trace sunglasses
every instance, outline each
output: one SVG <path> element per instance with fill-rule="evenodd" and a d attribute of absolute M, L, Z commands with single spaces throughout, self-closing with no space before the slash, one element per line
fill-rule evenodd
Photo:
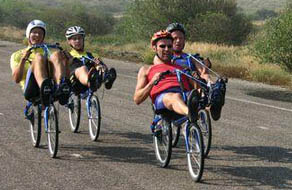
<path fill-rule="evenodd" d="M 168 47 L 168 49 L 172 48 L 172 45 L 168 45 L 162 44 L 158 46 L 163 49 L 167 47 Z"/>

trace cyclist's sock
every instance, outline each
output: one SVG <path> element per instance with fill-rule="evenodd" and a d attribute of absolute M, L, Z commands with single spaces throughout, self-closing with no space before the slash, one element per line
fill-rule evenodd
<path fill-rule="evenodd" d="M 60 85 L 58 87 L 58 95 L 59 103 L 62 105 L 64 105 L 68 103 L 68 100 L 71 92 L 70 81 L 68 79 L 64 78 L 61 81 Z"/>
<path fill-rule="evenodd" d="M 114 82 L 117 76 L 116 71 L 114 68 L 111 68 L 106 74 L 105 84 L 105 88 L 107 89 L 111 89 Z"/>
<path fill-rule="evenodd" d="M 41 85 L 40 92 L 41 103 L 46 107 L 49 106 L 52 92 L 53 86 L 52 81 L 49 79 L 45 79 L 42 83 Z"/>
<path fill-rule="evenodd" d="M 192 124 L 193 123 L 197 120 L 198 116 L 199 98 L 198 100 L 199 96 L 199 95 L 197 91 L 196 90 L 192 90 L 188 97 L 187 103 L 188 109 L 188 114 L 189 120 Z"/>
<path fill-rule="evenodd" d="M 98 89 L 99 89 L 102 83 L 102 78 L 100 73 L 101 72 L 95 69 L 96 68 L 91 68 L 88 74 L 89 84 L 90 85 L 90 89 L 94 92 Z"/>

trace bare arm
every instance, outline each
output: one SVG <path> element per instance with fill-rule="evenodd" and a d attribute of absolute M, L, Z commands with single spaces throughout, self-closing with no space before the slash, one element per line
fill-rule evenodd
<path fill-rule="evenodd" d="M 18 66 L 14 68 L 12 68 L 12 77 L 15 82 L 18 83 L 22 80 L 24 72 L 25 63 L 29 57 L 29 54 L 30 56 L 31 52 L 27 51 L 25 52 L 24 53 L 24 54 L 21 59 L 20 62 L 19 66 Z"/>
<path fill-rule="evenodd" d="M 211 81 L 212 83 L 212 80 L 211 79 L 207 68 L 203 66 L 199 63 L 197 61 L 193 60 L 193 61 L 195 64 L 195 66 L 197 70 L 198 71 L 201 78 L 206 80 L 207 82 Z"/>
<path fill-rule="evenodd" d="M 159 77 L 160 73 L 156 73 L 152 79 L 148 83 L 147 77 L 149 69 L 149 67 L 145 67 L 144 65 L 139 71 L 137 78 L 137 83 L 134 95 L 134 102 L 138 105 L 145 101 L 149 95 L 151 90 L 154 85 L 155 79 L 156 81 Z"/>

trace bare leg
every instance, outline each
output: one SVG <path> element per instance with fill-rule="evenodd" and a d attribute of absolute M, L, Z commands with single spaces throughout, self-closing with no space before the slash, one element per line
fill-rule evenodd
<path fill-rule="evenodd" d="M 64 56 L 60 51 L 56 51 L 50 56 L 50 60 L 52 72 L 51 73 L 53 77 L 57 84 L 60 84 L 61 79 L 66 76 L 66 60 Z"/>
<path fill-rule="evenodd" d="M 174 111 L 179 114 L 184 115 L 188 115 L 188 108 L 186 104 L 184 102 L 182 97 L 180 93 L 166 93 L 163 98 L 163 102 L 167 109 Z"/>
<path fill-rule="evenodd" d="M 88 78 L 88 72 L 86 66 L 82 66 L 75 70 L 75 75 L 76 77 L 80 82 L 82 84 L 85 86 L 89 87 Z"/>
<path fill-rule="evenodd" d="M 37 53 L 33 61 L 32 62 L 31 68 L 37 82 L 39 87 L 41 87 L 42 82 L 47 78 L 48 78 L 48 74 L 47 69 L 45 64 L 44 64 L 46 60 L 45 59 L 40 53 Z"/>

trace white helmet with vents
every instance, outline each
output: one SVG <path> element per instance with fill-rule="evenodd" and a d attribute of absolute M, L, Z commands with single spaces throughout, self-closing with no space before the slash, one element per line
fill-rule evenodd
<path fill-rule="evenodd" d="M 73 36 L 78 35 L 82 35 L 83 37 L 85 36 L 85 32 L 83 28 L 79 26 L 72 26 L 74 27 L 69 27 L 66 32 L 65 35 L 67 39 L 71 38 Z"/>
<path fill-rule="evenodd" d="M 46 33 L 46 25 L 43 21 L 39 20 L 34 20 L 32 21 L 28 24 L 28 25 L 26 29 L 26 38 L 29 38 L 29 36 L 31 32 L 32 29 L 36 28 L 40 28 L 44 30 L 44 36 Z"/>

